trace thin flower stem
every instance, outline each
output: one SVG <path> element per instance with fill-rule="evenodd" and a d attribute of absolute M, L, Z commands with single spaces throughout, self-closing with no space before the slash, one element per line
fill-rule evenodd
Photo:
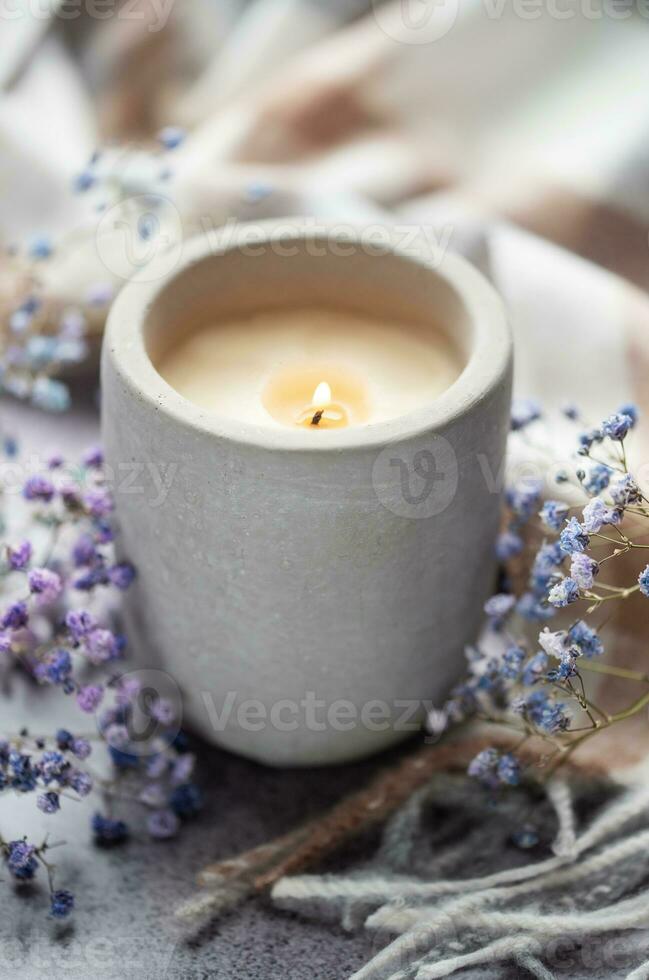
<path fill-rule="evenodd" d="M 643 696 L 635 701 L 626 709 L 611 716 L 611 721 L 612 723 L 626 719 L 634 715 L 647 705 L 649 705 L 649 692 L 646 692 Z"/>
<path fill-rule="evenodd" d="M 626 668 L 594 662 L 585 663 L 583 661 L 580 665 L 580 670 L 607 675 L 649 684 L 649 675 Z"/>

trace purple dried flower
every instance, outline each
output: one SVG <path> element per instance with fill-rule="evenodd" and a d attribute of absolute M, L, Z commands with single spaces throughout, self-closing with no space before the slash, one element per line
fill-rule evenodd
<path fill-rule="evenodd" d="M 83 687 L 78 691 L 76 701 L 81 710 L 87 713 L 94 713 L 103 699 L 104 693 L 104 688 L 100 685 L 88 685 Z"/>
<path fill-rule="evenodd" d="M 117 637 L 108 629 L 98 627 L 85 635 L 85 647 L 88 658 L 93 664 L 97 665 L 111 661 L 119 657 L 120 653 L 120 644 Z"/>
<path fill-rule="evenodd" d="M 593 587 L 595 577 L 599 572 L 599 567 L 598 562 L 583 553 L 576 553 L 572 556 L 570 568 L 570 577 L 576 582 L 580 589 L 588 590 Z"/>
<path fill-rule="evenodd" d="M 128 561 L 111 566 L 108 570 L 108 576 L 112 584 L 121 590 L 125 590 L 129 588 L 136 575 L 135 569 Z"/>
<path fill-rule="evenodd" d="M 627 473 L 612 484 L 609 489 L 610 495 L 616 505 L 623 507 L 638 502 L 642 496 L 640 489 L 632 476 Z"/>
<path fill-rule="evenodd" d="M 7 846 L 6 864 L 13 877 L 22 881 L 33 879 L 38 867 L 37 861 L 35 855 L 36 848 L 25 840 L 9 842 Z"/>
<path fill-rule="evenodd" d="M 119 679 L 119 683 L 116 692 L 116 701 L 119 706 L 124 707 L 132 703 L 138 696 L 141 690 L 141 683 L 137 678 L 125 676 Z"/>
<path fill-rule="evenodd" d="M 114 506 L 111 494 L 107 489 L 100 487 L 95 487 L 83 493 L 83 502 L 87 511 L 91 516 L 99 518 L 108 516 L 112 513 Z"/>
<path fill-rule="evenodd" d="M 94 617 L 88 612 L 84 610 L 70 610 L 66 615 L 65 620 L 65 624 L 74 641 L 78 643 L 94 630 L 97 628 L 97 623 Z"/>
<path fill-rule="evenodd" d="M 47 651 L 35 668 L 35 674 L 38 679 L 53 684 L 64 684 L 70 677 L 72 670 L 72 663 L 70 655 L 66 649 L 59 648 Z"/>
<path fill-rule="evenodd" d="M 127 824 L 123 821 L 104 817 L 101 813 L 96 813 L 92 819 L 91 826 L 97 843 L 106 844 L 112 844 L 121 842 L 127 839 L 129 832 Z"/>
<path fill-rule="evenodd" d="M 85 760 L 90 756 L 92 751 L 90 743 L 87 739 L 79 737 L 73 739 L 70 748 L 73 755 L 80 760 Z"/>
<path fill-rule="evenodd" d="M 39 762 L 38 767 L 42 780 L 46 785 L 55 780 L 60 781 L 69 767 L 69 764 L 60 751 L 49 751 L 44 753 Z"/>
<path fill-rule="evenodd" d="M 97 553 L 94 540 L 90 534 L 84 533 L 78 538 L 73 547 L 72 552 L 72 556 L 75 566 L 80 567 L 91 565 L 97 559 Z"/>
<path fill-rule="evenodd" d="M 171 779 L 172 783 L 177 784 L 187 782 L 193 771 L 195 766 L 195 756 L 191 753 L 184 753 L 172 764 Z"/>
<path fill-rule="evenodd" d="M 47 568 L 35 568 L 29 572 L 28 579 L 29 588 L 32 593 L 37 596 L 37 600 L 40 604 L 45 605 L 55 601 L 60 595 L 63 589 L 63 584 L 59 575 Z"/>
<path fill-rule="evenodd" d="M 26 482 L 23 489 L 23 496 L 30 501 L 40 500 L 46 502 L 50 502 L 54 496 L 55 490 L 53 483 L 47 478 L 39 475 L 36 475 L 29 478 Z"/>
<path fill-rule="evenodd" d="M 46 814 L 55 814 L 60 808 L 59 794 L 53 791 L 49 791 L 43 794 L 42 794 L 37 797 L 37 808 Z"/>
<path fill-rule="evenodd" d="M 92 779 L 89 774 L 81 770 L 75 769 L 70 772 L 68 782 L 71 788 L 81 797 L 85 797 L 89 795 L 93 787 Z"/>
<path fill-rule="evenodd" d="M 82 458 L 83 465 L 89 468 L 98 469 L 102 467 L 104 460 L 104 455 L 101 447 L 95 446 L 86 450 L 83 455 Z"/>
<path fill-rule="evenodd" d="M 19 629 L 27 625 L 28 617 L 27 604 L 23 601 L 19 601 L 9 606 L 0 619 L 0 626 L 4 629 Z"/>
<path fill-rule="evenodd" d="M 170 700 L 162 698 L 157 698 L 150 707 L 150 715 L 156 720 L 165 725 L 169 725 L 175 720 L 175 706 Z"/>
<path fill-rule="evenodd" d="M 128 730 L 123 724 L 111 724 L 103 732 L 104 737 L 108 745 L 117 749 L 125 749 L 129 744 L 130 738 Z"/>
<path fill-rule="evenodd" d="M 600 531 L 602 525 L 607 524 L 615 525 L 620 523 L 621 515 L 618 510 L 608 507 L 601 498 L 595 498 L 586 505 L 583 511 L 583 526 L 585 530 L 590 533 L 596 533 Z"/>
<path fill-rule="evenodd" d="M 50 914 L 55 918 L 67 918 L 73 911 L 75 902 L 73 894 L 67 890 L 58 890 L 51 893 L 50 906 Z"/>
<path fill-rule="evenodd" d="M 32 546 L 30 541 L 26 540 L 14 548 L 8 546 L 8 560 L 9 566 L 13 571 L 22 570 L 28 565 L 32 555 Z"/>
<path fill-rule="evenodd" d="M 176 835 L 180 826 L 180 821 L 177 815 L 172 810 L 167 809 L 156 811 L 148 816 L 147 821 L 147 828 L 150 835 L 156 839 L 168 839 Z"/>
<path fill-rule="evenodd" d="M 167 794 L 163 786 L 158 783 L 150 783 L 145 785 L 139 795 L 139 800 L 147 806 L 158 808 L 164 807 L 167 798 Z"/>

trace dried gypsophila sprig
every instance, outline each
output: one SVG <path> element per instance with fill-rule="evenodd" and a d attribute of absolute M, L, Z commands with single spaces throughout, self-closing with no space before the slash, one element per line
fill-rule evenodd
<path fill-rule="evenodd" d="M 24 244 L 11 243 L 0 251 L 0 391 L 31 402 L 38 407 L 53 412 L 65 411 L 70 405 L 70 388 L 58 375 L 83 363 L 92 355 L 93 327 L 102 322 L 116 291 L 114 277 L 109 273 L 101 280 L 89 283 L 71 303 L 53 296 L 48 286 L 47 265 L 62 255 L 74 257 L 76 253 L 94 246 L 98 221 L 105 212 L 118 208 L 143 243 L 155 234 L 155 211 L 165 199 L 162 193 L 172 174 L 166 155 L 182 144 L 184 134 L 180 127 L 168 126 L 158 134 L 158 147 L 147 154 L 136 150 L 95 152 L 84 170 L 74 178 L 71 192 L 89 197 L 88 221 L 54 241 L 49 235 L 37 234 Z M 148 164 L 142 173 L 142 160 Z"/>
<path fill-rule="evenodd" d="M 15 734 L 0 733 L 0 799 L 9 792 L 34 795 L 38 810 L 50 815 L 60 812 L 64 799 L 81 799 L 93 793 L 100 795 L 102 809 L 92 817 L 92 833 L 99 844 L 115 844 L 128 838 L 129 826 L 114 813 L 120 799 L 136 800 L 147 811 L 146 828 L 151 835 L 161 839 L 175 836 L 181 821 L 194 815 L 201 805 L 199 789 L 189 781 L 195 760 L 180 732 L 176 706 L 163 697 L 150 695 L 141 703 L 142 688 L 137 676 L 117 673 L 116 666 L 124 658 L 124 639 L 105 622 L 113 612 L 106 598 L 117 597 L 130 587 L 136 573 L 128 562 L 116 562 L 113 556 L 113 500 L 105 478 L 101 451 L 93 448 L 85 454 L 79 465 L 68 466 L 60 456 L 51 456 L 43 472 L 34 473 L 23 483 L 21 507 L 6 494 L 0 496 L 3 539 L 0 549 L 0 663 L 8 674 L 19 669 L 34 681 L 72 700 L 82 717 L 93 716 L 97 727 L 93 734 L 75 734 L 63 728 L 49 734 L 33 734 L 27 725 Z M 57 919 L 69 915 L 75 903 L 71 893 L 54 887 L 54 868 L 45 857 L 52 844 L 35 845 L 27 840 L 6 840 L 0 836 L 0 853 L 14 882 L 32 881 L 41 865 L 46 868 L 50 887 L 50 912 Z M 101 746 L 112 764 L 112 775 L 102 778 L 91 772 L 89 758 Z M 154 724 L 143 748 L 130 726 L 136 710 Z M 14 461 L 18 449 L 14 439 L 4 439 L 4 452 Z"/>
<path fill-rule="evenodd" d="M 579 434 L 576 455 L 580 462 L 573 475 L 564 470 L 557 475 L 558 484 L 572 483 L 586 501 L 576 509 L 561 500 L 542 500 L 542 485 L 533 481 L 511 489 L 505 494 L 512 518 L 497 542 L 498 557 L 505 561 L 523 552 L 522 528 L 538 513 L 552 540 L 544 540 L 534 558 L 526 590 L 519 597 L 507 590 L 491 597 L 484 606 L 490 623 L 490 653 L 478 648 L 468 650 L 469 675 L 454 691 L 443 712 L 441 724 L 474 717 L 507 725 L 519 734 L 518 746 L 505 753 L 488 746 L 473 759 L 467 771 L 491 788 L 518 784 L 523 773 L 518 750 L 531 740 L 540 738 L 548 749 L 542 761 L 547 772 L 553 772 L 586 740 L 638 713 L 649 704 L 649 674 L 603 663 L 604 645 L 600 628 L 589 625 L 585 620 L 611 601 L 622 601 L 637 593 L 649 599 L 649 564 L 627 585 L 614 585 L 604 580 L 611 562 L 622 568 L 625 556 L 649 547 L 637 538 L 635 527 L 645 525 L 649 532 L 649 503 L 628 468 L 625 440 L 639 419 L 635 405 L 625 405 L 597 426 Z M 643 685 L 643 691 L 622 710 L 612 714 L 588 698 L 582 674 L 589 671 L 624 678 Z M 526 641 L 515 633 L 511 623 L 515 613 L 529 621 L 549 621 L 560 609 L 584 603 L 584 616 L 577 618 L 566 628 L 553 631 L 547 626 L 538 635 L 539 649 L 531 654 Z M 542 416 L 539 407 L 527 401 L 515 407 L 511 430 L 524 433 Z M 569 407 L 564 414 L 579 425 L 579 411 Z M 603 545 L 607 552 L 602 556 L 595 548 Z"/>

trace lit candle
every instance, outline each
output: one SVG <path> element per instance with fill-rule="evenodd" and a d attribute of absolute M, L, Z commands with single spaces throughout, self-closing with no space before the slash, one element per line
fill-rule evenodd
<path fill-rule="evenodd" d="M 428 243 L 405 252 L 397 232 L 380 250 L 368 247 L 361 230 L 349 234 L 297 228 L 275 242 L 276 224 L 268 223 L 186 241 L 173 263 L 165 251 L 147 268 L 146 281 L 127 283 L 111 309 L 102 354 L 102 420 L 107 463 L 116 477 L 116 506 L 125 547 L 139 574 L 125 605 L 134 646 L 145 664 L 173 677 L 183 692 L 183 717 L 198 733 L 228 748 L 273 765 L 331 764 L 360 757 L 403 739 L 431 704 L 441 704 L 465 668 L 461 650 L 476 639 L 485 600 L 495 587 L 495 543 L 500 517 L 499 482 L 509 424 L 511 339 L 501 302 L 477 272 L 449 253 L 432 257 Z"/>
<path fill-rule="evenodd" d="M 191 402 L 215 414 L 268 427 L 284 426 L 316 432 L 378 423 L 404 415 L 434 400 L 455 381 L 462 369 L 461 355 L 439 330 L 425 333 L 408 324 L 325 309 L 306 308 L 259 313 L 250 317 L 211 323 L 194 331 L 163 354 L 156 367 L 170 385 Z"/>

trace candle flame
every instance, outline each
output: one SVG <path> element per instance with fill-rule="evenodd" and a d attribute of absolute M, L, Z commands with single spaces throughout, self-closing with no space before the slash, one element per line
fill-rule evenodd
<path fill-rule="evenodd" d="M 319 409 L 325 408 L 332 402 L 332 393 L 329 384 L 323 381 L 316 388 L 312 397 L 312 406 Z"/>

